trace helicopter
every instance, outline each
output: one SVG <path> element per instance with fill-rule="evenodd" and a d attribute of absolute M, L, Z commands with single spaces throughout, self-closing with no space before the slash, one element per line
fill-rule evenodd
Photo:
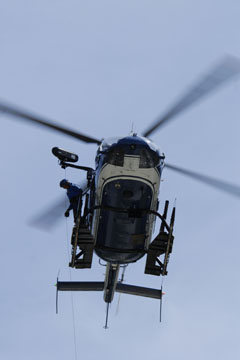
<path fill-rule="evenodd" d="M 154 289 L 131 285 L 123 284 L 124 272 L 128 264 L 135 262 L 146 255 L 145 274 L 160 276 L 167 276 L 169 259 L 172 252 L 174 239 L 175 205 L 168 217 L 169 201 L 165 201 L 163 213 L 159 213 L 159 195 L 162 172 L 166 168 L 199 181 L 235 196 L 240 197 L 240 186 L 235 185 L 176 166 L 165 162 L 165 156 L 149 136 L 167 124 L 178 115 L 221 86 L 225 84 L 240 72 L 240 60 L 234 57 L 228 56 L 207 73 L 164 113 L 140 135 L 133 132 L 128 136 L 105 139 L 98 139 L 65 127 L 55 122 L 40 117 L 4 102 L 0 102 L 0 111 L 10 115 L 67 135 L 86 143 L 93 143 L 98 145 L 95 161 L 95 169 L 77 164 L 78 160 L 78 155 L 57 147 L 52 148 L 53 155 L 57 157 L 60 166 L 64 169 L 69 167 L 86 172 L 86 181 L 82 184 L 78 204 L 76 220 L 72 230 L 71 241 L 72 246 L 70 267 L 78 269 L 90 269 L 92 265 L 93 253 L 106 263 L 106 270 L 104 282 L 70 282 L 57 280 L 57 291 L 103 291 L 107 309 L 105 327 L 107 329 L 109 304 L 113 301 L 115 292 L 148 297 L 160 300 L 161 305 L 163 293 L 162 289 Z M 55 204 L 48 212 L 37 218 L 34 222 L 46 227 L 54 224 L 60 214 L 56 208 L 60 208 L 60 204 Z M 156 218 L 160 218 L 160 227 L 153 239 Z M 123 268 L 122 276 L 119 281 L 119 271 Z"/>

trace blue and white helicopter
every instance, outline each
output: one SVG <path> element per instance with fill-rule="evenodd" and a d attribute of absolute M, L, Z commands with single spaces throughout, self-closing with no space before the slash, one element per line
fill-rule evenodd
<path fill-rule="evenodd" d="M 86 171 L 87 179 L 81 190 L 79 198 L 77 215 L 71 238 L 72 250 L 70 266 L 78 269 L 91 268 L 92 264 L 93 253 L 106 262 L 106 270 L 104 282 L 69 282 L 57 281 L 57 291 L 103 291 L 107 310 L 116 292 L 162 299 L 162 290 L 123 284 L 123 277 L 126 266 L 130 263 L 135 262 L 146 255 L 145 274 L 167 276 L 167 267 L 174 240 L 173 231 L 175 216 L 175 206 L 168 217 L 169 201 L 165 202 L 163 214 L 158 213 L 160 180 L 164 167 L 205 183 L 235 196 L 240 196 L 240 187 L 172 165 L 165 163 L 165 156 L 149 138 L 154 132 L 171 121 L 176 116 L 231 79 L 240 72 L 240 61 L 233 57 L 228 56 L 185 93 L 175 104 L 158 119 L 140 136 L 132 132 L 129 136 L 101 140 L 83 134 L 5 103 L 0 101 L 0 111 L 72 137 L 84 142 L 98 144 L 95 169 L 74 164 L 79 160 L 77 155 L 56 147 L 52 150 L 62 168 L 70 167 Z M 46 228 L 51 227 L 62 214 L 62 200 L 50 208 L 48 212 L 35 219 L 34 223 Z M 152 239 L 156 217 L 160 218 L 160 227 L 154 239 Z M 119 270 L 123 267 L 123 275 L 119 281 Z M 105 326 L 107 328 L 108 311 Z"/>

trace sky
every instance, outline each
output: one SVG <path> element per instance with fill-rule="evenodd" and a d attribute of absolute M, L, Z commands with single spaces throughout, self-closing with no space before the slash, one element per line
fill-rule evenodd
<path fill-rule="evenodd" d="M 104 271 L 95 255 L 92 270 L 69 270 L 68 265 L 72 219 L 64 219 L 51 234 L 27 226 L 28 220 L 64 194 L 57 184 L 64 176 L 78 183 L 85 175 L 75 170 L 61 170 L 51 152 L 53 145 L 78 153 L 81 165 L 94 166 L 96 147 L 25 123 L 1 114 L 1 178 L 0 277 L 1 281 L 0 304 L 0 357 L 5 360 L 52 359 L 116 359 L 145 358 L 170 360 L 239 359 L 240 353 L 239 336 L 239 269 L 239 235 L 238 231 L 240 204 L 238 199 L 164 169 L 160 195 L 161 207 L 167 198 L 172 205 L 176 197 L 177 205 L 174 248 L 168 268 L 169 274 L 164 280 L 163 322 L 159 325 L 159 304 L 158 300 L 122 295 L 117 316 L 118 295 L 111 305 L 108 331 L 103 330 L 105 318 L 105 304 L 101 293 L 73 293 L 59 293 L 59 315 L 55 314 L 55 283 L 58 272 L 60 280 L 83 280 L 103 281 Z M 0 1 L 0 98 L 97 138 L 128 135 L 133 125 L 135 131 L 140 134 L 198 78 L 227 54 L 240 57 L 239 38 L 240 5 L 238 1 L 195 1 L 185 0 L 164 2 L 159 0 L 99 1 L 54 0 L 28 1 Z M 240 82 L 239 77 L 187 111 L 152 136 L 170 163 L 239 184 Z M 157 288 L 161 286 L 161 279 L 144 274 L 145 258 L 127 268 L 126 283 Z M 76 352 L 74 342 L 74 328 L 75 323 Z"/>

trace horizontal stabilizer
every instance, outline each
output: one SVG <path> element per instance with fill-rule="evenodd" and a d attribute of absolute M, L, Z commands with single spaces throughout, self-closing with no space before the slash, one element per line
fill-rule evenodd
<path fill-rule="evenodd" d="M 60 291 L 103 291 L 104 287 L 104 282 L 72 282 L 62 281 L 58 281 L 57 284 L 57 290 Z"/>
<path fill-rule="evenodd" d="M 120 282 L 118 282 L 115 291 L 121 293 L 140 296 L 153 298 L 157 299 L 161 299 L 162 295 L 162 294 L 161 290 L 131 285 L 124 284 Z M 104 282 L 74 282 L 62 281 L 58 281 L 57 284 L 57 290 L 60 291 L 103 291 L 104 289 Z"/>
<path fill-rule="evenodd" d="M 123 284 L 120 282 L 119 282 L 116 287 L 116 292 L 128 294 L 133 295 L 148 297 L 157 299 L 161 299 L 162 295 L 162 294 L 161 290 L 154 289 L 150 288 L 142 287 L 131 285 Z"/>

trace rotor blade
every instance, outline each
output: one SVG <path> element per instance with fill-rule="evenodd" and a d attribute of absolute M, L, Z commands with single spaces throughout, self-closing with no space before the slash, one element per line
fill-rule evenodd
<path fill-rule="evenodd" d="M 177 172 L 192 178 L 206 184 L 225 192 L 234 196 L 240 197 L 240 186 L 228 183 L 224 181 L 207 176 L 182 168 L 173 165 L 167 164 L 165 164 L 165 167 L 169 169 Z"/>
<path fill-rule="evenodd" d="M 3 102 L 0 102 L 0 112 L 4 112 L 15 117 L 23 118 L 22 119 L 42 126 L 47 127 L 55 131 L 57 131 L 69 136 L 70 136 L 87 143 L 94 143 L 99 144 L 102 142 L 101 141 L 92 137 L 87 136 L 69 128 L 67 128 L 59 124 L 32 114 L 28 112 L 22 110 L 12 105 L 9 105 Z"/>
<path fill-rule="evenodd" d="M 50 231 L 55 227 L 60 220 L 64 218 L 64 213 L 68 207 L 69 206 L 69 202 L 65 195 L 59 199 L 57 200 L 45 210 L 43 211 L 39 214 L 33 217 L 28 223 L 28 225 L 41 229 L 41 230 Z M 87 185 L 86 180 L 79 185 L 82 189 L 84 194 L 87 189 Z"/>
<path fill-rule="evenodd" d="M 147 137 L 162 126 L 171 120 L 176 116 L 210 93 L 228 81 L 240 72 L 240 60 L 237 58 L 229 55 L 225 57 L 222 61 L 209 72 L 206 74 L 193 86 L 169 109 L 147 129 L 143 134 L 144 137 Z"/>
<path fill-rule="evenodd" d="M 66 198 L 62 197 L 64 198 L 57 200 L 45 210 L 41 213 L 32 218 L 28 223 L 28 225 L 41 229 L 41 230 L 50 231 L 56 226 L 59 220 L 64 218 L 64 213 L 67 209 L 68 205 Z"/>

